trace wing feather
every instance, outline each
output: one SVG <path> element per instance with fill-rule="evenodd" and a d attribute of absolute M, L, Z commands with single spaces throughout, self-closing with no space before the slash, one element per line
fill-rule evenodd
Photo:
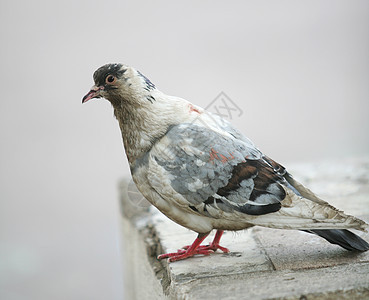
<path fill-rule="evenodd" d="M 261 215 L 278 211 L 281 207 L 281 202 L 286 196 L 285 190 L 282 186 L 285 181 L 282 173 L 277 172 L 274 168 L 255 146 L 247 142 L 215 132 L 208 128 L 192 124 L 182 124 L 177 126 L 173 126 L 161 140 L 154 146 L 150 154 L 158 165 L 162 168 L 163 176 L 170 178 L 170 186 L 187 201 L 189 209 L 197 213 L 214 217 L 219 217 L 219 211 L 226 212 L 235 211 L 250 215 Z M 159 192 L 166 187 L 156 186 L 155 189 Z"/>

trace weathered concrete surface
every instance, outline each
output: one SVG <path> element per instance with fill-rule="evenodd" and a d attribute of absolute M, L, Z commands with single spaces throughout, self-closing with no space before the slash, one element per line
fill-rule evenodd
<path fill-rule="evenodd" d="M 361 253 L 355 253 L 345 250 L 337 245 L 333 245 L 318 236 L 303 232 L 286 230 L 280 230 L 265 228 L 255 227 L 254 232 L 259 239 L 263 248 L 272 262 L 276 270 L 283 270 L 290 269 L 295 270 L 316 268 L 333 266 L 342 264 L 346 264 L 362 262 L 369 262 L 369 252 Z M 369 241 L 369 235 L 359 232 L 355 232 L 363 238 Z"/>
<path fill-rule="evenodd" d="M 369 253 L 351 253 L 316 236 L 299 231 L 279 230 L 257 227 L 237 233 L 226 232 L 220 243 L 232 251 L 227 254 L 218 252 L 208 256 L 198 256 L 190 259 L 169 264 L 165 261 L 157 261 L 156 256 L 161 253 L 173 252 L 185 245 L 191 244 L 197 234 L 172 222 L 155 209 L 143 202 L 133 185 L 128 185 L 127 180 L 122 182 L 121 191 L 123 212 L 124 242 L 129 245 L 125 252 L 129 267 L 125 272 L 130 280 L 127 285 L 131 288 L 131 293 L 127 299 L 211 299 L 369 299 Z M 369 222 L 369 159 L 357 159 L 311 165 L 297 165 L 290 169 L 297 179 L 319 194 L 324 199 L 346 212 L 357 216 Z M 369 234 L 355 232 L 368 241 Z M 213 236 L 209 236 L 204 242 L 210 242 Z"/>
<path fill-rule="evenodd" d="M 178 299 L 330 299 L 325 296 L 331 296 L 331 299 L 339 299 L 339 297 L 345 297 L 346 293 L 352 297 L 346 299 L 368 299 L 369 295 L 368 277 L 369 271 L 369 263 L 363 264 L 354 264 L 329 268 L 312 269 L 308 270 L 290 271 L 258 272 L 251 274 L 231 275 L 227 275 L 219 277 L 197 279 L 195 281 L 183 284 L 177 288 L 177 294 L 174 296 Z M 355 289 L 358 293 L 354 293 Z"/>
<path fill-rule="evenodd" d="M 152 257 L 148 253 L 147 245 L 144 238 L 145 234 L 141 229 L 141 231 L 133 226 L 126 218 L 122 218 L 121 225 L 123 231 L 122 252 L 122 256 L 124 260 L 124 285 L 125 299 L 149 299 L 158 300 L 165 299 L 163 287 L 156 275 L 156 271 L 151 262 Z"/>

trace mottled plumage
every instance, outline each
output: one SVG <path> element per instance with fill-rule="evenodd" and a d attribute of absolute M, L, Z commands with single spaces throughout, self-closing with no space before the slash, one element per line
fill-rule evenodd
<path fill-rule="evenodd" d="M 132 68 L 121 64 L 108 64 L 98 69 L 94 74 L 95 85 L 82 101 L 103 97 L 112 103 L 115 115 L 121 128 L 123 140 L 133 179 L 141 193 L 155 206 L 172 220 L 200 234 L 193 245 L 177 252 L 163 255 L 159 258 L 169 257 L 171 261 L 182 259 L 196 254 L 207 254 L 218 249 L 228 253 L 228 249 L 218 246 L 223 230 L 241 230 L 255 225 L 302 230 L 319 235 L 332 243 L 338 244 L 346 249 L 364 251 L 369 250 L 369 245 L 363 240 L 345 229 L 365 230 L 367 224 L 361 220 L 343 213 L 317 197 L 309 190 L 294 180 L 284 167 L 261 153 L 252 142 L 225 120 L 202 109 L 183 99 L 166 95 L 158 90 L 144 75 Z M 199 246 L 212 229 L 218 229 L 214 242 L 207 246 Z"/>

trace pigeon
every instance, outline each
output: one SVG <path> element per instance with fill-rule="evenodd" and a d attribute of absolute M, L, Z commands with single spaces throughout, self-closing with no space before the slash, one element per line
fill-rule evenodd
<path fill-rule="evenodd" d="M 265 155 L 245 136 L 227 121 L 182 98 L 167 95 L 160 91 L 150 80 L 137 70 L 125 64 L 105 64 L 94 72 L 93 77 L 95 84 L 83 98 L 82 104 L 94 98 L 104 98 L 111 102 L 122 133 L 123 142 L 132 177 L 138 189 L 148 201 L 171 220 L 199 234 L 192 245 L 185 246 L 176 252 L 158 255 L 158 259 L 168 258 L 171 263 L 197 255 L 208 255 L 218 250 L 228 253 L 229 249 L 219 245 L 224 230 L 235 231 L 246 229 L 256 225 L 272 228 L 301 230 L 321 237 L 348 250 L 361 252 L 369 250 L 369 243 L 347 229 L 354 229 L 367 232 L 368 223 L 335 208 L 298 182 L 282 165 Z M 209 245 L 200 245 L 213 229 L 217 231 L 213 240 Z"/>

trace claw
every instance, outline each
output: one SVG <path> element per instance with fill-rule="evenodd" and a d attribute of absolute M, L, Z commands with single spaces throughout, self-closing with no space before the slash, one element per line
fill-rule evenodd
<path fill-rule="evenodd" d="M 186 258 L 191 257 L 195 255 L 209 255 L 219 249 L 225 253 L 230 253 L 229 249 L 226 248 L 219 245 L 219 242 L 223 232 L 222 230 L 218 230 L 213 241 L 209 245 L 205 245 L 201 246 L 201 242 L 205 239 L 208 234 L 199 234 L 198 236 L 192 245 L 187 245 L 180 249 L 176 252 L 164 254 L 159 255 L 157 258 L 160 259 L 168 258 L 168 262 L 172 262 L 185 259 Z"/>

